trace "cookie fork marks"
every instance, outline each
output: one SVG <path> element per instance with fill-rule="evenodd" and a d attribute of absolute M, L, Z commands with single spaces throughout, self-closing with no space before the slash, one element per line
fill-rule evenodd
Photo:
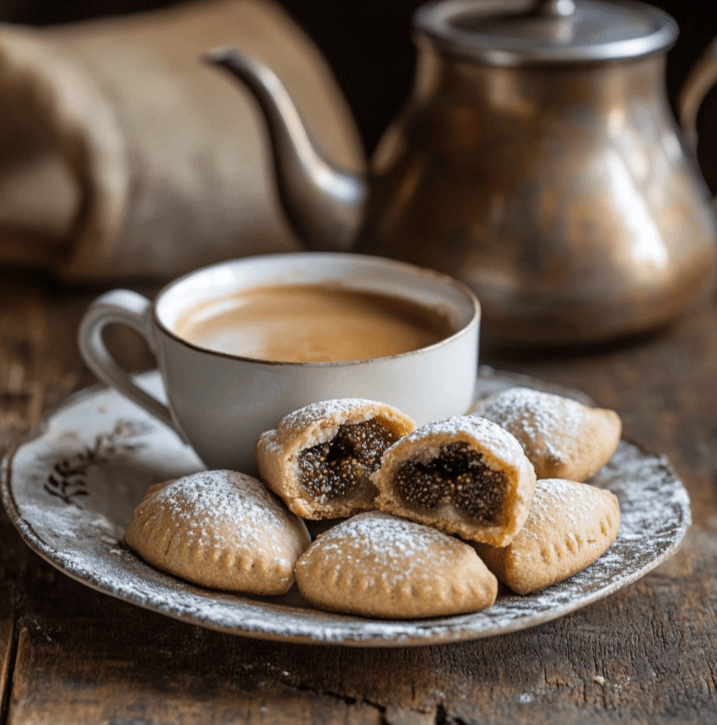
<path fill-rule="evenodd" d="M 496 548 L 480 544 L 475 547 L 490 570 L 507 586 L 519 594 L 527 594 L 568 578 L 590 565 L 603 554 L 616 538 L 619 526 L 619 508 L 616 497 L 610 492 L 590 485 L 555 479 L 542 479 L 537 482 L 533 505 L 523 528 L 506 548 Z"/>

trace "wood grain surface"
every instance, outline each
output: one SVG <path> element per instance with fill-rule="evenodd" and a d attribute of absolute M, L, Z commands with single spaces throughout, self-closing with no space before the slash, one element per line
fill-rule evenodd
<path fill-rule="evenodd" d="M 683 547 L 673 558 L 632 586 L 564 618 L 520 633 L 467 643 L 404 649 L 361 649 L 280 644 L 235 637 L 181 623 L 97 593 L 56 571 L 25 547 L 4 513 L 0 513 L 0 724 L 79 723 L 347 723 L 430 724 L 517 723 L 717 723 L 717 306 L 713 302 L 678 325 L 646 337 L 596 349 L 555 353 L 506 354 L 484 347 L 481 362 L 585 391 L 599 404 L 616 409 L 623 418 L 625 437 L 669 458 L 692 496 L 694 524 Z M 76 353 L 75 336 L 82 311 L 101 290 L 67 290 L 29 274 L 0 273 L 0 450 L 4 453 L 17 437 L 38 424 L 42 414 L 94 380 Z M 144 345 L 130 331 L 111 330 L 112 346 L 128 367 L 139 369 L 153 365 Z"/>

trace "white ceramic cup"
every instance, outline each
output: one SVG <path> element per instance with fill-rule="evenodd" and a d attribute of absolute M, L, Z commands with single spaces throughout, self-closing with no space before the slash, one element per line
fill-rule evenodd
<path fill-rule="evenodd" d="M 114 290 L 94 300 L 83 317 L 79 331 L 79 348 L 86 363 L 100 380 L 112 386 L 177 432 L 193 448 L 206 466 L 255 473 L 254 445 L 261 432 L 275 427 L 283 416 L 309 403 L 335 398 L 359 397 L 389 403 L 415 419 L 418 424 L 467 412 L 472 405 L 477 374 L 480 307 L 475 295 L 464 285 L 448 276 L 401 262 L 363 255 L 312 252 L 251 257 L 221 263 L 185 275 L 164 287 L 153 302 L 130 290 Z M 311 284 L 336 281 L 350 288 L 398 296 L 447 312 L 457 332 L 435 344 L 403 354 L 351 362 L 295 363 L 263 361 L 204 349 L 181 338 L 174 330 L 182 314 L 206 300 L 264 284 Z M 108 323 L 125 323 L 142 333 L 156 357 L 166 392 L 168 405 L 143 391 L 109 354 L 101 334 Z"/>

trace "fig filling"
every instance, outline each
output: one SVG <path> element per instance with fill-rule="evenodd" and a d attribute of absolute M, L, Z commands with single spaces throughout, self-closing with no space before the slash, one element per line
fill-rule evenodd
<path fill-rule="evenodd" d="M 337 433 L 332 440 L 306 449 L 299 454 L 298 459 L 301 485 L 314 497 L 341 498 L 351 493 L 359 483 L 365 482 L 370 474 L 379 466 L 383 453 L 399 438 L 374 418 L 364 422 L 339 426 Z"/>
<path fill-rule="evenodd" d="M 496 524 L 505 501 L 507 478 L 506 474 L 487 465 L 482 454 L 474 450 L 465 442 L 457 442 L 442 447 L 439 456 L 427 463 L 408 461 L 399 468 L 394 481 L 396 491 L 406 504 L 418 508 L 433 509 L 444 499 L 448 499 L 457 509 L 483 524 Z"/>

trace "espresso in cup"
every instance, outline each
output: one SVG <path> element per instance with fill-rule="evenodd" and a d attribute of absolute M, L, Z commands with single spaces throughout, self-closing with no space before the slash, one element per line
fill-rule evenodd
<path fill-rule="evenodd" d="M 437 343 L 457 331 L 446 312 L 397 296 L 326 283 L 303 285 L 272 285 L 255 287 L 203 301 L 186 312 L 178 319 L 174 329 L 178 336 L 199 347 L 231 355 L 281 362 L 337 362 L 372 359 L 414 351 Z"/>

